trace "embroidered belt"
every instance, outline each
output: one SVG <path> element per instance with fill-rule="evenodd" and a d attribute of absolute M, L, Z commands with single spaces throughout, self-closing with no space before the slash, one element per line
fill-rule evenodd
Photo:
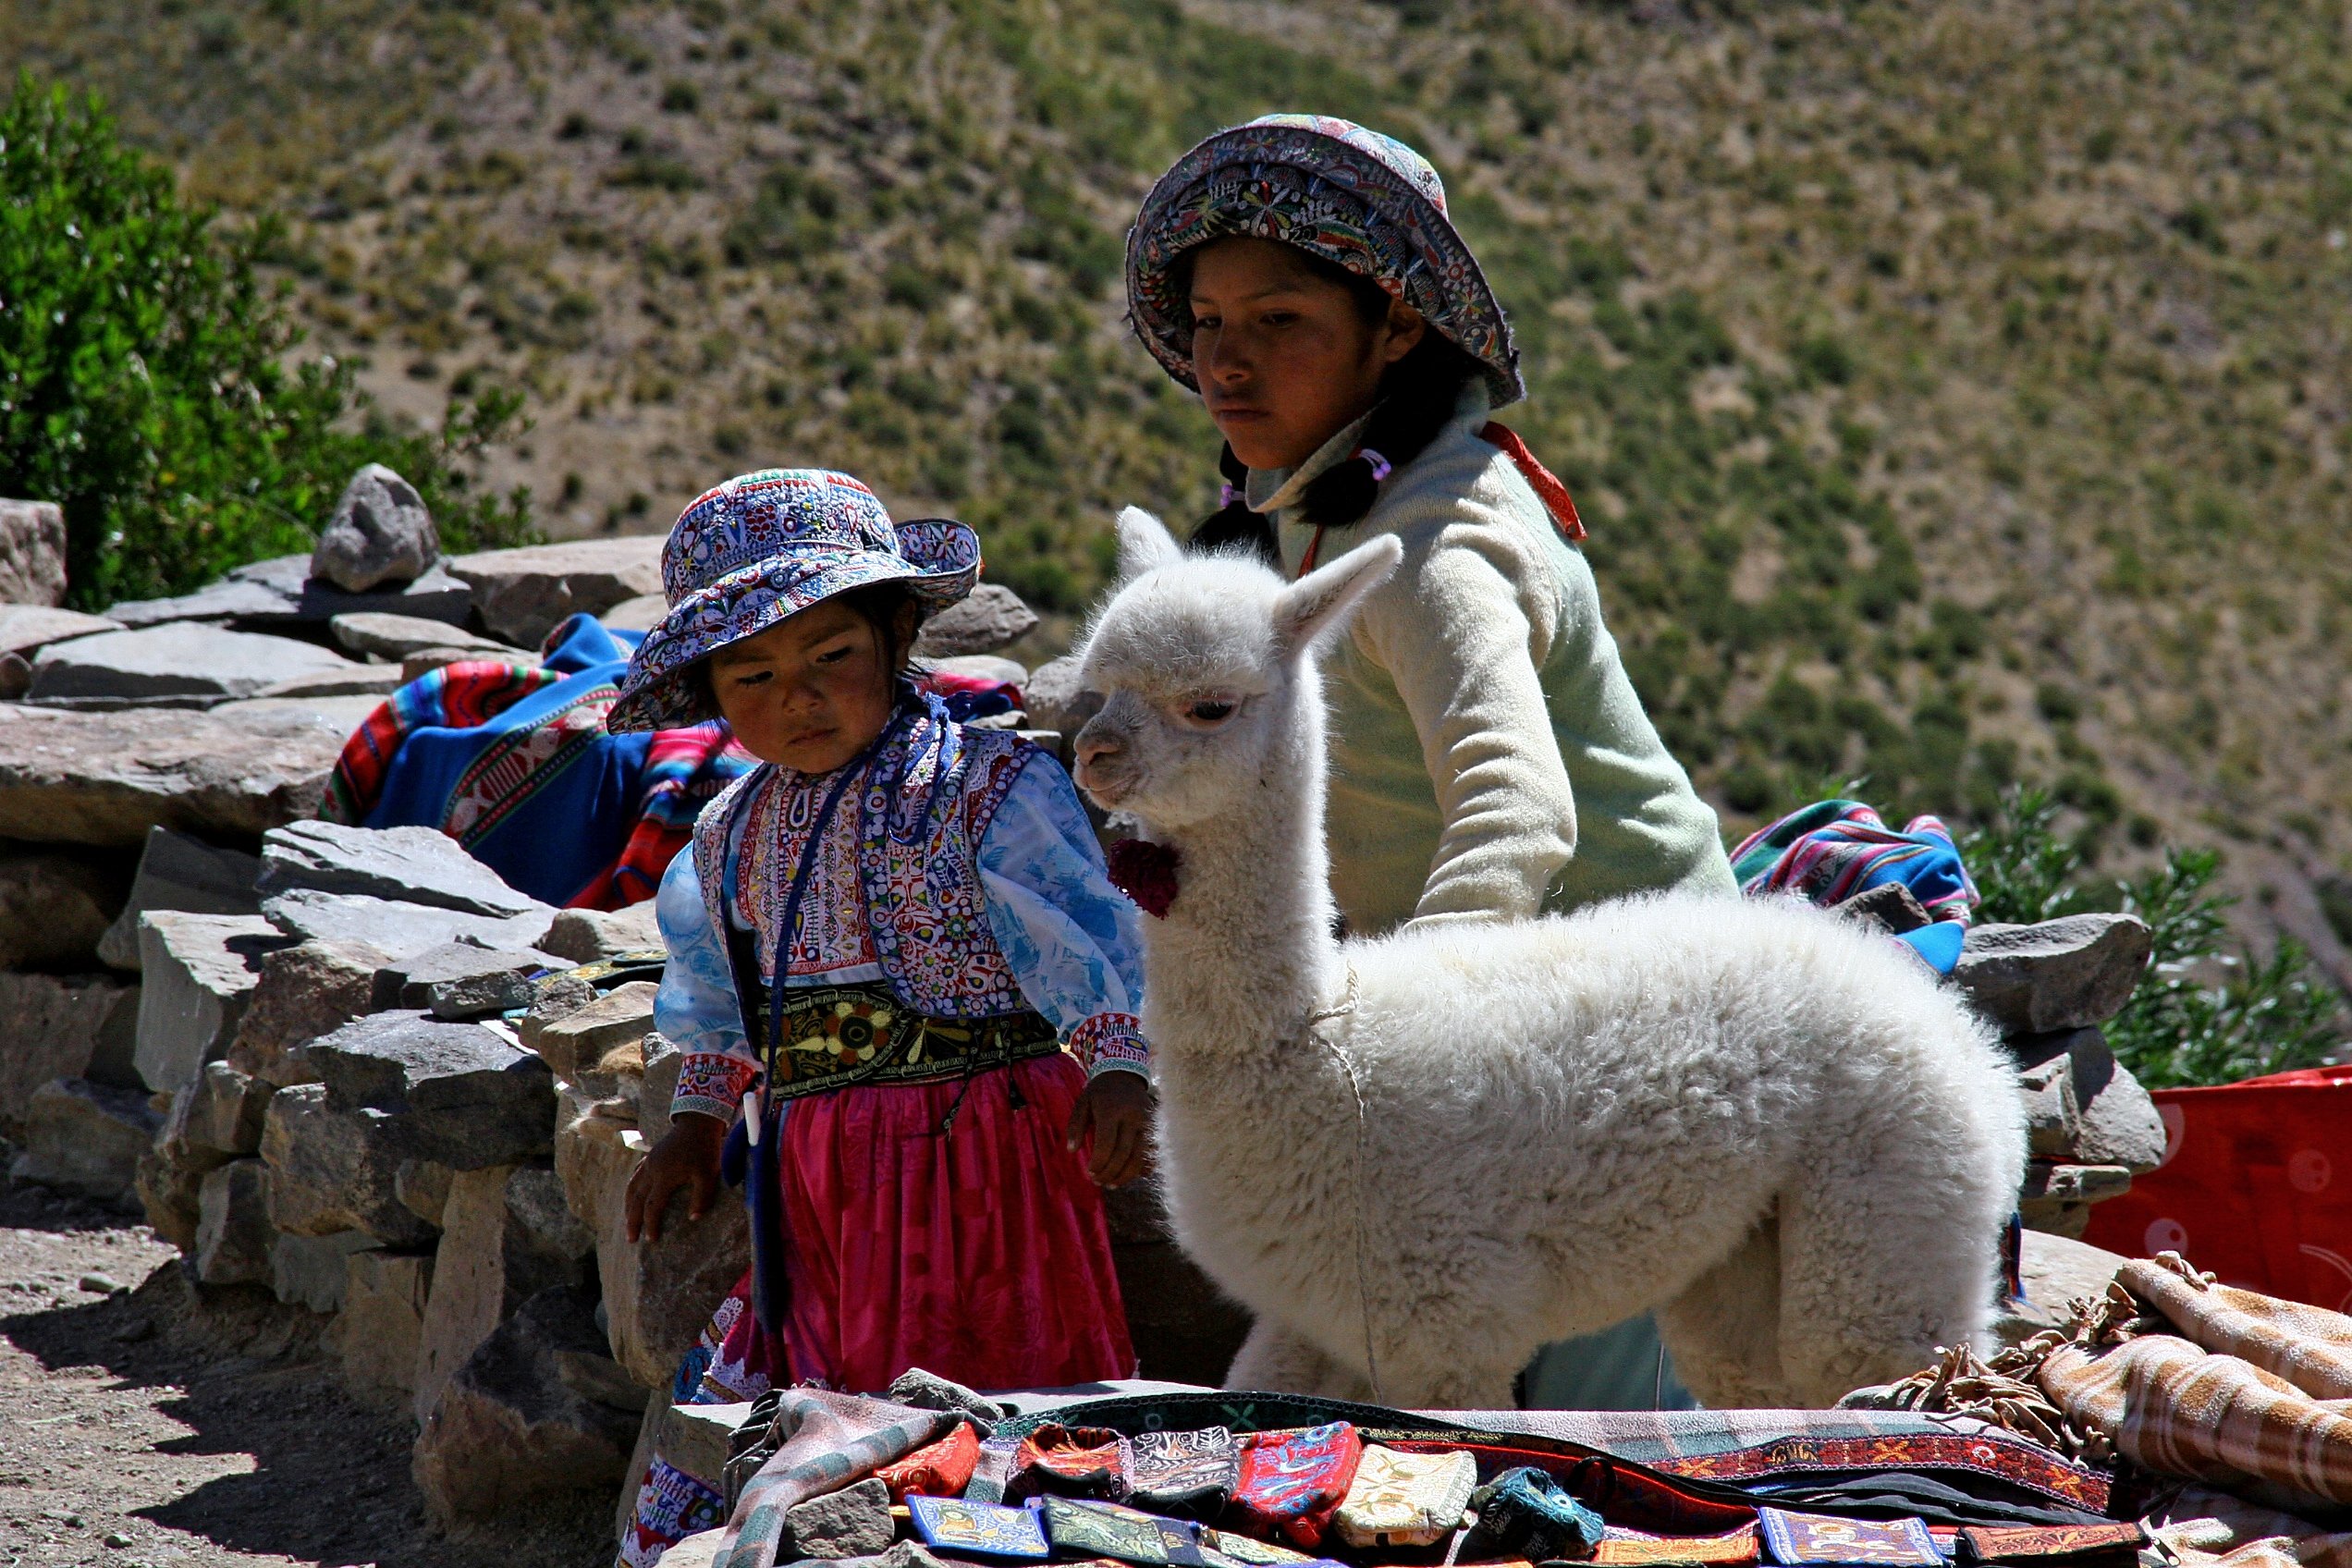
<path fill-rule="evenodd" d="M 929 1083 L 951 1080 L 1020 1060 L 1055 1054 L 1061 1048 L 1056 1029 L 1036 1011 L 1025 1011 L 978 1019 L 932 1016 L 906 1007 L 886 986 L 869 985 L 787 988 L 781 1049 L 767 1088 L 772 1099 L 786 1099 L 862 1084 Z M 753 1039 L 767 1039 L 767 996 L 758 995 Z"/>

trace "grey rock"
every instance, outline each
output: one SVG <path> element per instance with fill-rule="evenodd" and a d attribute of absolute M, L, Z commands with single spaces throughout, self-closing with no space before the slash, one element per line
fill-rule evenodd
<path fill-rule="evenodd" d="M 112 967 L 136 972 L 140 968 L 139 919 L 149 910 L 164 910 L 223 915 L 257 915 L 260 897 L 253 888 L 260 865 L 256 856 L 233 849 L 220 848 L 159 826 L 149 829 L 134 877 L 120 913 L 98 944 L 96 956 Z"/>
<path fill-rule="evenodd" d="M 199 1280 L 214 1284 L 268 1281 L 272 1277 L 272 1255 L 275 1237 L 267 1211 L 267 1167 L 258 1158 L 237 1159 L 213 1170 L 202 1179 L 193 1260 Z"/>
<path fill-rule="evenodd" d="M 264 688 L 254 696 L 260 700 L 370 697 L 382 700 L 406 682 L 399 667 L 382 664 L 351 664 L 337 671 L 296 677 Z"/>
<path fill-rule="evenodd" d="M 45 645 L 35 658 L 28 702 L 78 706 L 174 704 L 200 706 L 252 695 L 298 677 L 314 677 L 347 671 L 351 661 L 311 643 L 193 623 L 172 624 L 103 633 Z"/>
<path fill-rule="evenodd" d="M 1038 624 L 1038 617 L 1014 593 L 999 584 L 982 583 L 962 601 L 938 612 L 925 622 L 915 643 L 915 656 L 926 659 L 994 653 L 1024 636 Z"/>
<path fill-rule="evenodd" d="M 631 597 L 599 613 L 598 619 L 610 630 L 649 631 L 667 617 L 668 606 L 665 596 L 657 592 Z"/>
<path fill-rule="evenodd" d="M 0 603 L 0 652 L 22 654 L 29 658 L 44 645 L 94 633 L 125 630 L 121 624 L 109 619 L 56 607 L 12 603 Z"/>
<path fill-rule="evenodd" d="M 499 951 L 455 941 L 437 947 L 379 973 L 378 999 L 390 996 L 390 1006 L 405 1009 L 421 1009 L 446 1022 L 475 1020 L 530 1006 L 534 974 L 566 966 L 563 961 L 543 950 Z"/>
<path fill-rule="evenodd" d="M 735 1433 L 750 1417 L 753 1406 L 749 1401 L 728 1403 L 673 1405 L 663 1414 L 655 1431 L 653 1449 L 667 1463 L 703 1482 L 716 1491 L 723 1489 L 724 1471 Z"/>
<path fill-rule="evenodd" d="M 374 1011 L 375 978 L 387 955 L 361 943 L 309 940 L 268 953 L 262 960 L 259 978 L 225 1057 L 231 1066 L 279 1087 L 317 1080 L 300 1052 L 309 1042 Z"/>
<path fill-rule="evenodd" d="M 788 1546 L 778 1550 L 779 1561 L 790 1557 L 830 1561 L 882 1554 L 891 1545 L 893 1532 L 888 1486 L 879 1477 L 870 1476 L 844 1488 L 809 1500 L 786 1511 L 785 1519 Z"/>
<path fill-rule="evenodd" d="M 2165 1161 L 2168 1138 L 2163 1121 L 2148 1092 L 2127 1070 L 2116 1063 L 2109 1079 L 2092 1087 L 2089 1099 L 2080 1107 L 2080 1128 L 2073 1158 L 2088 1165 L 2122 1167 L 2136 1174 L 2153 1170 Z M 2076 1091 L 2079 1096 L 2085 1087 L 2078 1080 Z"/>
<path fill-rule="evenodd" d="M 1981 1016 L 2007 1034 L 2040 1033 L 2094 1025 L 2116 1015 L 2129 998 L 2148 962 L 2153 943 L 2149 926 L 2136 916 L 2115 913 L 2072 915 L 2031 925 L 1989 925 L 1970 929 L 1953 979 Z"/>
<path fill-rule="evenodd" d="M 627 600 L 660 591 L 661 536 L 638 536 L 529 546 L 455 557 L 445 563 L 449 574 L 470 584 L 482 622 L 491 633 L 519 646 L 536 648 L 562 620 L 576 613 L 599 614 Z"/>
<path fill-rule="evenodd" d="M 1838 914 L 1868 924 L 1896 936 L 1921 928 L 1932 923 L 1932 919 L 1908 887 L 1899 882 L 1888 882 L 1868 889 L 1833 906 Z"/>
<path fill-rule="evenodd" d="M 460 939 L 477 941 L 489 948 L 519 951 L 538 947 L 548 931 L 555 912 L 541 905 L 539 912 L 503 919 L 386 899 L 300 888 L 266 898 L 262 914 L 278 929 L 301 940 L 365 945 L 377 949 L 386 962 L 396 963 L 448 942 Z"/>
<path fill-rule="evenodd" d="M 888 1391 L 888 1401 L 913 1408 L 937 1411 L 960 1411 L 987 1424 L 1004 1418 L 1005 1409 L 962 1385 L 915 1366 L 894 1379 Z"/>
<path fill-rule="evenodd" d="M 897 1541 L 879 1555 L 840 1561 L 837 1568 L 954 1568 L 949 1561 L 937 1557 L 918 1540 Z M 692 1568 L 691 1564 L 680 1563 L 678 1568 Z"/>
<path fill-rule="evenodd" d="M 639 1085 L 638 1125 L 648 1141 L 656 1144 L 671 1129 L 670 1112 L 685 1056 L 677 1046 L 657 1032 L 649 1032 L 641 1045 L 645 1068 Z"/>
<path fill-rule="evenodd" d="M 562 1182 L 551 1168 L 533 1166 L 515 1167 L 505 1186 L 504 1201 L 519 1247 L 529 1255 L 579 1264 L 594 1253 L 595 1240 L 592 1231 L 568 1207 Z"/>
<path fill-rule="evenodd" d="M 576 964 L 590 963 L 633 952 L 657 952 L 665 949 L 653 900 L 649 900 L 612 912 L 580 909 L 563 909 L 556 916 L 545 944 L 545 950 Z"/>
<path fill-rule="evenodd" d="M 965 655 L 926 661 L 929 668 L 937 673 L 1019 687 L 1023 685 L 1029 677 L 1026 668 L 1016 661 L 993 655 Z"/>
<path fill-rule="evenodd" d="M 137 1208 L 136 1178 L 140 1158 L 150 1145 L 162 1120 L 144 1095 L 65 1077 L 44 1084 L 29 1098 L 22 1122 L 21 1150 L 8 1171 L 16 1181 L 34 1183 L 129 1209 Z"/>
<path fill-rule="evenodd" d="M 264 834 L 257 888 L 265 895 L 301 888 L 373 897 L 501 918 L 544 911 L 552 922 L 554 910 L 514 889 L 447 835 L 424 826 L 369 828 L 320 821 L 300 821 Z"/>
<path fill-rule="evenodd" d="M 623 985 L 556 1020 L 541 1023 L 521 1036 L 527 1046 L 544 1060 L 558 1078 L 575 1082 L 599 1070 L 616 1050 L 641 1054 L 643 1038 L 653 1027 L 653 1003 L 658 988 L 654 983 L 639 981 Z M 637 1054 L 633 1064 L 642 1072 L 643 1057 Z"/>
<path fill-rule="evenodd" d="M 431 1161 L 410 1159 L 403 1161 L 395 1175 L 395 1194 L 404 1206 L 435 1227 L 443 1227 L 455 1174 L 448 1167 Z"/>
<path fill-rule="evenodd" d="M 125 901 L 129 879 L 116 855 L 63 852 L 0 843 L 0 968 L 81 972 L 96 967 L 99 944 Z"/>
<path fill-rule="evenodd" d="M 341 1310 L 349 1274 L 349 1258 L 377 1247 L 377 1239 L 357 1231 L 311 1236 L 279 1231 L 273 1234 L 270 1259 L 270 1286 L 279 1301 L 325 1315 Z"/>
<path fill-rule="evenodd" d="M 405 585 L 422 575 L 439 557 L 438 532 L 420 495 L 402 476 L 385 465 L 370 462 L 351 475 L 312 554 L 310 574 L 350 593 L 362 593 L 388 584 Z"/>
<path fill-rule="evenodd" d="M 412 1473 L 431 1515 L 443 1525 L 492 1519 L 521 1506 L 596 1493 L 596 1507 L 623 1474 L 639 1423 L 637 1415 L 584 1396 L 562 1378 L 558 1356 L 599 1356 L 603 1349 L 591 1298 L 578 1290 L 559 1289 L 535 1294 L 478 1347 L 439 1393 L 416 1444 Z"/>
<path fill-rule="evenodd" d="M 0 836 L 24 840 L 137 847 L 156 825 L 215 839 L 248 839 L 313 811 L 351 726 L 315 708 L 270 703 L 226 704 L 209 713 L 160 710 L 83 713 L 0 704 Z"/>
<path fill-rule="evenodd" d="M 0 653 L 0 701 L 14 702 L 22 699 L 31 688 L 32 676 L 31 666 L 24 655 L 12 651 Z"/>
<path fill-rule="evenodd" d="M 2087 1167 L 2121 1166 L 2137 1173 L 2155 1169 L 2164 1158 L 2166 1139 L 2162 1119 L 2142 1085 L 2115 1060 L 2100 1029 L 2086 1027 L 2046 1034 L 2011 1036 L 2005 1043 L 2019 1064 L 2020 1081 L 2027 1094 L 2033 1154 Z M 2049 1118 L 2062 1106 L 2064 1120 L 2063 1138 Z"/>
<path fill-rule="evenodd" d="M 209 1062 L 176 1099 L 169 1125 L 192 1147 L 231 1158 L 256 1155 L 259 1151 L 268 1102 L 276 1091 L 274 1085 L 246 1074 L 225 1061 Z"/>
<path fill-rule="evenodd" d="M 418 1345 L 435 1265 L 433 1256 L 363 1249 L 346 1256 L 346 1280 L 336 1345 L 346 1381 L 355 1387 L 402 1395 L 413 1390 Z"/>
<path fill-rule="evenodd" d="M 337 642 L 355 655 L 398 662 L 413 653 L 434 648 L 476 648 L 491 653 L 510 653 L 516 651 L 436 619 L 381 612 L 337 615 L 329 625 Z"/>
<path fill-rule="evenodd" d="M 435 1256 L 435 1285 L 422 1324 L 412 1386 L 412 1410 L 420 1421 L 427 1418 L 445 1386 L 475 1349 L 529 1297 L 547 1289 L 580 1284 L 587 1275 L 583 1257 L 569 1249 L 574 1239 L 550 1228 L 543 1212 L 545 1170 L 504 1166 L 452 1173 L 442 1214 L 443 1232 Z"/>
<path fill-rule="evenodd" d="M 67 533 L 61 508 L 55 502 L 0 499 L 0 603 L 45 606 L 62 605 L 67 586 L 66 563 Z"/>
<path fill-rule="evenodd" d="M 2079 1108 L 2075 1099 L 2073 1063 L 2063 1054 L 2019 1072 L 2020 1091 L 2027 1115 L 2029 1154 L 2040 1157 L 2064 1158 L 2073 1155 L 2080 1129 Z"/>
<path fill-rule="evenodd" d="M 2078 1240 L 2088 1226 L 2091 1206 L 2128 1191 L 2132 1173 L 2121 1166 L 2085 1166 L 2036 1159 L 2029 1161 L 2027 1178 L 2020 1191 L 2018 1210 L 2027 1228 Z"/>
<path fill-rule="evenodd" d="M 152 911 L 141 917 L 141 938 L 142 986 L 134 1066 L 149 1089 L 169 1092 L 193 1077 L 202 1065 L 224 1056 L 249 1004 L 266 953 L 288 944 L 267 923 L 256 917 Z"/>
<path fill-rule="evenodd" d="M 310 574 L 311 556 L 300 555 L 267 559 L 234 569 L 222 580 L 190 594 L 173 598 L 122 602 L 108 607 L 107 616 L 135 627 L 187 620 L 224 621 L 250 630 L 326 624 L 338 614 L 395 613 L 461 625 L 469 617 L 472 591 L 436 564 L 406 586 L 354 594 Z"/>
<path fill-rule="evenodd" d="M 437 1231 L 399 1200 L 398 1182 L 403 1157 L 381 1133 L 379 1120 L 364 1112 L 332 1109 L 324 1084 L 301 1084 L 279 1091 L 269 1102 L 261 1154 L 271 1169 L 268 1201 L 272 1225 L 298 1236 L 325 1236 L 346 1231 L 362 1231 L 386 1246 L 412 1248 L 431 1243 Z"/>
<path fill-rule="evenodd" d="M 649 1390 L 634 1382 L 608 1354 L 568 1350 L 557 1352 L 552 1359 L 558 1379 L 572 1390 L 595 1403 L 618 1409 L 643 1412 L 650 1402 Z"/>
<path fill-rule="evenodd" d="M 1035 668 L 1023 687 L 1023 707 L 1031 725 L 1072 738 L 1102 705 L 1102 695 L 1085 691 L 1079 679 L 1080 662 L 1075 656 L 1053 659 Z"/>
<path fill-rule="evenodd" d="M 401 1157 L 435 1161 L 463 1172 L 539 1158 L 550 1149 L 556 1111 L 552 1079 L 544 1062 L 478 1024 L 444 1023 L 413 1012 L 390 1012 L 358 1020 L 304 1047 L 305 1059 L 327 1088 L 327 1104 L 338 1111 L 367 1116 L 380 1142 Z"/>
<path fill-rule="evenodd" d="M 0 1129 L 18 1125 L 35 1091 L 55 1078 L 88 1078 L 116 1087 L 138 1087 L 131 1063 L 141 988 L 109 977 L 51 975 L 0 971 L 0 1019 L 6 1019 L 6 1048 L 0 1048 Z"/>

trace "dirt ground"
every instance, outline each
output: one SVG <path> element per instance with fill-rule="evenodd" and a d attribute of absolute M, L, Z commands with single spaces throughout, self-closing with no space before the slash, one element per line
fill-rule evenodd
<path fill-rule="evenodd" d="M 108 1568 L 203 1568 L 284 1563 L 399 1568 L 507 1568 L 543 1563 L 585 1568 L 609 1563 L 611 1503 L 599 1496 L 545 1516 L 504 1522 L 497 1536 L 457 1541 L 432 1533 L 409 1468 L 412 1425 L 400 1413 L 354 1403 L 332 1381 L 319 1344 L 325 1320 L 251 1287 L 193 1291 L 170 1247 L 122 1216 L 0 1180 L 0 1565 L 104 1564 Z"/>

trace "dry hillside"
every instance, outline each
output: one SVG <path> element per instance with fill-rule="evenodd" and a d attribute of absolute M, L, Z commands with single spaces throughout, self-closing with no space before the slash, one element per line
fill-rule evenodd
<path fill-rule="evenodd" d="M 1397 130 L 1434 156 L 1521 327 L 1535 395 L 1513 421 L 1585 502 L 1611 618 L 1668 733 L 1735 827 L 1850 774 L 1901 808 L 1978 812 L 2012 777 L 2055 783 L 2123 866 L 2160 836 L 2221 842 L 2237 887 L 2346 972 L 2322 905 L 2352 921 L 2352 817 L 2341 782 L 2352 743 L 2346 339 L 2352 331 L 2352 15 L 2342 3 L 1615 4 L 1544 0 L 5 0 L 0 56 L 107 94 L 131 133 L 233 212 L 275 206 L 294 218 L 283 260 L 317 350 L 364 357 L 378 398 L 422 419 L 484 376 L 526 388 L 537 430 L 500 459 L 555 534 L 659 528 L 697 488 L 748 466 L 825 461 L 867 474 L 905 511 L 951 508 L 984 529 L 995 573 L 1046 604 L 1074 610 L 1101 582 L 1115 503 L 1200 510 L 1214 489 L 1208 427 L 1124 334 L 1116 281 L 1121 226 L 1155 170 L 1204 131 L 1269 107 L 1327 107 Z"/>

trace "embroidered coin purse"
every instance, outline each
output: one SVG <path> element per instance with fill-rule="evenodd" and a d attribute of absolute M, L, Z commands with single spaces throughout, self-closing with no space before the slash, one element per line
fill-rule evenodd
<path fill-rule="evenodd" d="M 1240 1481 L 1242 1444 L 1226 1427 L 1213 1427 L 1195 1430 L 1146 1432 L 1130 1439 L 1130 1503 L 1136 1507 L 1182 1518 L 1210 1520 L 1220 1514 Z"/>
<path fill-rule="evenodd" d="M 980 1450 L 978 1436 L 970 1423 L 961 1423 L 947 1436 L 876 1472 L 888 1486 L 894 1503 L 906 1503 L 912 1494 L 941 1498 L 961 1498 L 977 1464 Z"/>
<path fill-rule="evenodd" d="M 1804 1568 L 1816 1564 L 1868 1565 L 1871 1568 L 1942 1568 L 1943 1561 L 1923 1522 L 1917 1518 L 1869 1521 L 1810 1514 L 1761 1506 L 1758 1514 L 1766 1550 L 1771 1561 L 1789 1568 Z"/>
<path fill-rule="evenodd" d="M 1332 1521 L 1341 1539 L 1354 1547 L 1425 1547 L 1441 1540 L 1460 1524 L 1476 1480 L 1476 1459 L 1465 1451 L 1412 1455 L 1375 1445 L 1366 1445 L 1353 1481 Z"/>
<path fill-rule="evenodd" d="M 1347 1422 L 1338 1422 L 1296 1431 L 1252 1434 L 1245 1441 L 1240 1478 L 1231 1504 L 1238 1522 L 1263 1533 L 1278 1534 L 1296 1547 L 1310 1551 L 1320 1544 L 1334 1513 L 1347 1493 L 1366 1448 L 1354 1427 Z"/>
<path fill-rule="evenodd" d="M 1128 1491 L 1129 1439 L 1113 1430 L 1099 1428 L 1072 1428 L 1047 1424 L 1022 1440 L 1015 1454 L 1005 1495 L 1009 1502 L 1044 1494 L 1122 1501 Z"/>
<path fill-rule="evenodd" d="M 936 1550 L 1042 1562 L 1051 1554 L 1036 1510 L 916 1495 L 908 1498 L 907 1505 L 913 1526 L 925 1544 Z"/>

